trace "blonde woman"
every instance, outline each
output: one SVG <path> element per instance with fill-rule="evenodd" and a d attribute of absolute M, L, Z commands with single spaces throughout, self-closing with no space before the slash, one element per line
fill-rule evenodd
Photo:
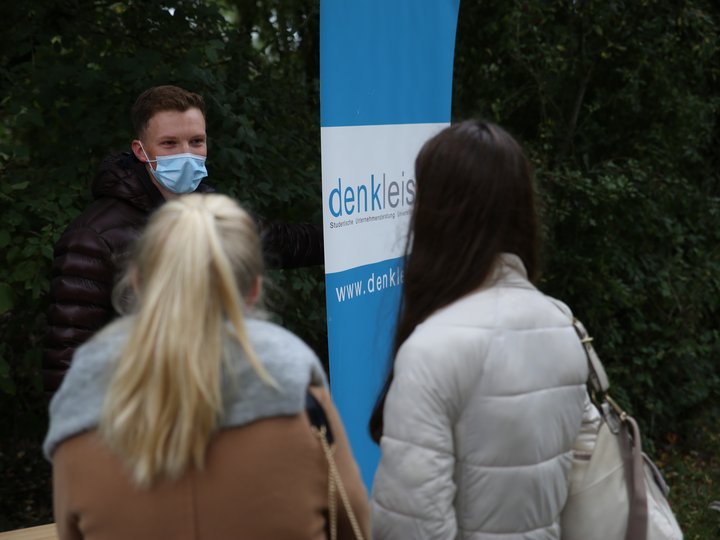
<path fill-rule="evenodd" d="M 168 201 L 153 216 L 138 243 L 127 279 L 134 285 L 136 302 L 132 312 L 112 323 L 76 352 L 70 371 L 50 406 L 50 426 L 43 449 L 53 464 L 55 517 L 60 539 L 263 538 L 282 539 L 325 539 L 329 528 L 328 463 L 305 410 L 308 391 L 321 405 L 335 439 L 334 457 L 355 515 L 354 524 L 367 537 L 369 514 L 365 490 L 339 418 L 328 393 L 325 376 L 316 356 L 300 339 L 277 325 L 247 316 L 260 295 L 263 267 L 260 243 L 252 218 L 227 196 L 191 194 Z M 353 525 L 338 500 L 337 537 L 353 537 Z"/>

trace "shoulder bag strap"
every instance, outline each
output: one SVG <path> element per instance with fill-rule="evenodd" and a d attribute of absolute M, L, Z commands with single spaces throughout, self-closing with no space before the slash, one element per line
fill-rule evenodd
<path fill-rule="evenodd" d="M 588 380 L 588 384 L 592 391 L 599 396 L 604 396 L 607 392 L 609 388 L 609 381 L 603 365 L 594 349 L 592 344 L 593 338 L 590 337 L 582 322 L 575 318 L 572 319 L 573 326 L 583 346 L 587 356 L 589 371 Z"/>
<path fill-rule="evenodd" d="M 328 504 L 331 540 L 337 540 L 337 510 L 335 496 L 336 490 L 340 495 L 341 501 L 345 508 L 353 531 L 357 540 L 363 540 L 363 536 L 342 481 L 334 459 L 332 444 L 334 439 L 325 411 L 320 403 L 311 392 L 306 391 L 306 409 L 311 425 L 312 431 L 319 439 L 328 463 L 329 476 L 328 483 Z"/>
<path fill-rule="evenodd" d="M 609 380 L 602 364 L 592 344 L 592 339 L 581 322 L 573 317 L 572 323 L 586 353 L 589 370 L 587 383 L 591 391 L 591 398 L 599 410 L 611 431 L 616 434 L 623 461 L 629 500 L 628 522 L 625 540 L 646 540 L 648 520 L 647 497 L 643 468 L 641 438 L 637 422 L 621 408 L 608 394 Z"/>

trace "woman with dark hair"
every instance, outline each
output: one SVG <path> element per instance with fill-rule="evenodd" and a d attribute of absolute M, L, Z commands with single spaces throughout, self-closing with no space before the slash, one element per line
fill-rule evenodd
<path fill-rule="evenodd" d="M 586 404 L 587 359 L 572 325 L 570 310 L 563 304 L 542 294 L 533 284 L 538 275 L 538 227 L 530 166 L 518 143 L 498 125 L 467 120 L 445 129 L 426 142 L 416 159 L 417 196 L 410 224 L 406 252 L 404 287 L 395 338 L 395 359 L 370 421 L 371 436 L 380 443 L 382 455 L 373 486 L 373 531 L 375 539 L 404 538 L 432 538 L 553 539 L 561 537 L 559 516 L 567 498 L 573 441 L 579 434 Z"/>

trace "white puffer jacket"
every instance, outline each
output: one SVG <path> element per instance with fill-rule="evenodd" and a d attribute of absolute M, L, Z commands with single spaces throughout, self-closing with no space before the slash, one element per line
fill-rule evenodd
<path fill-rule="evenodd" d="M 559 515 L 567 498 L 572 446 L 581 426 L 586 395 L 585 384 L 588 373 L 586 357 L 565 306 L 541 293 L 529 282 L 523 264 L 516 255 L 502 254 L 491 286 L 471 294 L 436 312 L 418 327 L 398 351 L 394 377 L 384 408 L 384 432 L 381 441 L 381 459 L 374 481 L 372 506 L 374 539 L 413 539 L 542 540 L 561 538 Z"/>

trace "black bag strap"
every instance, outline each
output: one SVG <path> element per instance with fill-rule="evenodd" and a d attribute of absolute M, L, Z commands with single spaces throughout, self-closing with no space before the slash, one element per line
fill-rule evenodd
<path fill-rule="evenodd" d="M 322 406 L 315 396 L 308 390 L 306 393 L 306 411 L 310 420 L 311 425 L 319 431 L 324 427 L 328 444 L 332 445 L 334 441 L 334 438 L 325 412 Z"/>

